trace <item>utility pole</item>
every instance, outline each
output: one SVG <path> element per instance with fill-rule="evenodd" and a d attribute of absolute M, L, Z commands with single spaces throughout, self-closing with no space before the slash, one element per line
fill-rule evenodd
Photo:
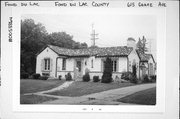
<path fill-rule="evenodd" d="M 92 46 L 95 46 L 95 40 L 99 39 L 97 38 L 98 34 L 97 35 L 94 28 L 94 24 L 92 24 L 92 35 L 91 33 Z"/>

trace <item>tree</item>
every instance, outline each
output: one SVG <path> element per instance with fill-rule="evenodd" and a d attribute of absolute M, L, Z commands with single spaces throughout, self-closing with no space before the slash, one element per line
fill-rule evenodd
<path fill-rule="evenodd" d="M 26 19 L 22 21 L 21 22 L 21 72 L 26 72 L 30 74 L 31 74 L 35 72 L 36 64 L 36 54 L 45 44 L 44 39 L 46 38 L 47 34 L 47 32 L 45 28 L 42 24 L 38 23 L 37 24 L 31 19 Z"/>
<path fill-rule="evenodd" d="M 21 20 L 21 62 L 21 74 L 22 72 L 26 73 L 31 74 L 35 73 L 36 65 L 36 55 L 41 49 L 49 44 L 54 45 L 61 47 L 70 48 L 87 48 L 87 44 L 86 43 L 82 43 L 76 42 L 73 40 L 73 36 L 68 34 L 65 32 L 55 32 L 48 34 L 45 27 L 40 23 L 35 23 L 33 19 L 23 19 L 25 20 Z M 75 45 L 74 44 L 78 45 L 75 47 L 74 47 Z"/>
<path fill-rule="evenodd" d="M 104 83 L 108 83 L 112 82 L 112 70 L 113 72 L 112 60 L 108 57 L 107 56 L 105 63 L 105 67 L 103 68 L 105 68 L 103 73 L 102 80 L 101 82 Z"/>
<path fill-rule="evenodd" d="M 146 47 L 147 43 L 146 39 L 143 35 L 142 41 L 139 37 L 139 41 L 137 43 L 137 48 L 140 52 L 144 53 L 148 51 L 148 48 Z"/>

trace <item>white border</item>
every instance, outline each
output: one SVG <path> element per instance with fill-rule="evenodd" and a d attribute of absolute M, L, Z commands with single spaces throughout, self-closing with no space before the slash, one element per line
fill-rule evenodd
<path fill-rule="evenodd" d="M 166 45 L 166 21 L 165 10 L 161 9 L 141 9 L 135 8 L 131 9 L 123 8 L 72 8 L 32 8 L 28 9 L 18 8 L 14 8 L 16 9 L 12 9 L 12 13 L 14 26 L 13 31 L 13 39 L 14 37 L 13 44 L 13 89 L 13 111 L 28 112 L 164 112 L 165 110 L 165 67 L 166 69 L 165 61 L 166 55 L 165 57 Z M 103 12 L 105 15 L 108 11 L 114 14 L 129 15 L 156 15 L 157 17 L 157 102 L 156 106 L 139 106 L 121 105 L 117 106 L 117 105 L 113 106 L 105 105 L 21 105 L 19 104 L 20 100 L 20 76 L 19 78 L 20 70 L 20 23 L 21 15 L 24 14 L 61 14 L 59 13 L 68 14 L 72 14 L 80 12 L 89 13 L 94 13 L 94 11 L 99 12 Z M 83 110 L 85 108 L 88 110 Z"/>

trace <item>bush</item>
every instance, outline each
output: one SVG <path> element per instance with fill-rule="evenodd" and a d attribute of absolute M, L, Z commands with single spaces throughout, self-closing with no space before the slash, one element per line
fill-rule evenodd
<path fill-rule="evenodd" d="M 101 82 L 104 83 L 108 83 L 112 82 L 112 70 L 113 72 L 112 62 L 110 58 L 108 56 L 105 62 L 105 67 L 103 68 L 105 68 L 103 73 Z"/>
<path fill-rule="evenodd" d="M 20 76 L 21 79 L 25 79 L 29 78 L 29 74 L 25 72 L 22 72 Z"/>
<path fill-rule="evenodd" d="M 85 73 L 87 74 L 83 75 L 83 81 L 86 82 L 90 81 L 90 77 L 89 73 Z"/>
<path fill-rule="evenodd" d="M 71 81 L 72 79 L 72 77 L 70 73 L 69 72 L 66 76 L 65 74 L 66 81 Z"/>
<path fill-rule="evenodd" d="M 58 78 L 60 81 L 62 77 L 60 74 Z"/>
<path fill-rule="evenodd" d="M 129 81 L 133 75 L 132 72 L 123 72 L 121 76 L 121 80 L 122 79 Z"/>
<path fill-rule="evenodd" d="M 34 79 L 39 79 L 41 75 L 39 74 L 33 74 L 32 77 Z"/>
<path fill-rule="evenodd" d="M 46 76 L 42 76 L 41 75 L 40 80 L 46 80 L 50 77 Z"/>
<path fill-rule="evenodd" d="M 131 83 L 138 83 L 138 81 L 137 77 L 133 75 L 131 79 L 130 80 Z"/>
<path fill-rule="evenodd" d="M 93 82 L 99 82 L 100 81 L 99 76 L 93 76 Z"/>
<path fill-rule="evenodd" d="M 156 82 L 156 75 L 151 75 L 153 76 L 150 76 L 152 82 Z"/>
<path fill-rule="evenodd" d="M 123 72 L 121 76 L 121 80 L 122 79 L 132 82 L 130 83 L 138 83 L 138 79 L 137 79 L 136 75 L 135 75 L 131 72 Z"/>
<path fill-rule="evenodd" d="M 151 81 L 147 74 L 146 73 L 143 77 L 143 83 L 147 83 L 151 82 Z"/>

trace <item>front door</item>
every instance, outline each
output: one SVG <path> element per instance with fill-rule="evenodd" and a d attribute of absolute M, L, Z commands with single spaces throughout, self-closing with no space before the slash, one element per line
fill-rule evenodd
<path fill-rule="evenodd" d="M 81 60 L 77 60 L 76 63 L 77 72 L 77 76 L 78 78 L 82 78 L 82 61 Z"/>

